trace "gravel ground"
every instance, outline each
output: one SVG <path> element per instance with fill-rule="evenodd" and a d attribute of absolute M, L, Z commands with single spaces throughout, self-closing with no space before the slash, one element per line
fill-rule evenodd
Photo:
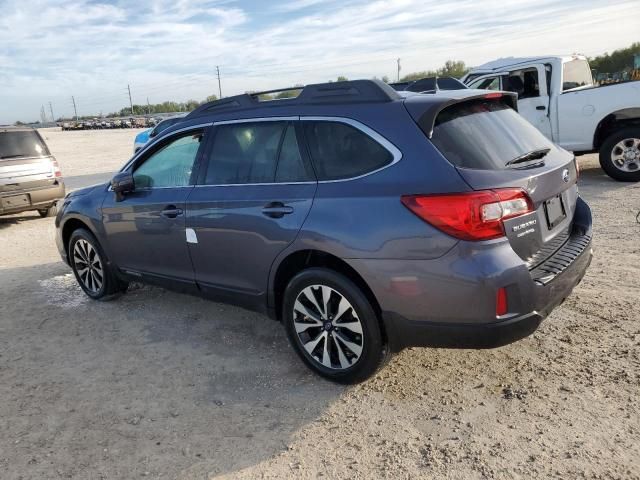
<path fill-rule="evenodd" d="M 0 218 L 0 448 L 0 479 L 127 479 L 143 477 L 173 479 L 246 478 L 341 478 L 526 479 L 535 478 L 640 479 L 640 301 L 640 226 L 634 218 L 640 207 L 640 185 L 616 183 L 601 173 L 594 155 L 581 157 L 581 193 L 594 209 L 595 255 L 591 268 L 571 297 L 553 312 L 534 335 L 515 344 L 490 351 L 410 349 L 399 354 L 374 379 L 354 387 L 335 386 L 309 373 L 291 351 L 280 325 L 252 312 L 150 287 L 138 287 L 114 302 L 92 302 L 85 298 L 55 249 L 53 221 L 29 213 Z M 72 189 L 104 180 L 130 156 L 135 131 L 47 132 L 43 132 Z"/>

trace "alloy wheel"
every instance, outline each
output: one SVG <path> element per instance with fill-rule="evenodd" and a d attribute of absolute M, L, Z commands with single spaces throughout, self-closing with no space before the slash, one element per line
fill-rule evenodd
<path fill-rule="evenodd" d="M 92 244 L 83 239 L 79 239 L 74 245 L 73 256 L 74 263 L 77 274 L 85 289 L 96 295 L 102 288 L 104 280 L 104 274 L 102 262 L 98 253 Z"/>
<path fill-rule="evenodd" d="M 363 327 L 353 306 L 340 292 L 326 285 L 312 285 L 303 289 L 296 298 L 293 309 L 293 322 L 299 341 L 309 357 L 324 367 L 336 370 L 344 370 L 356 364 L 362 354 L 364 344 Z"/>
<path fill-rule="evenodd" d="M 620 141 L 612 148 L 611 157 L 612 163 L 620 170 L 627 172 L 635 172 L 640 170 L 640 138 L 628 138 Z"/>

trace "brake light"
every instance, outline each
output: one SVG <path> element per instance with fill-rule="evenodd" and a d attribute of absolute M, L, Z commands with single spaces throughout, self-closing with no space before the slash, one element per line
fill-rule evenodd
<path fill-rule="evenodd" d="M 62 177 L 62 173 L 58 163 L 55 159 L 51 159 L 52 167 L 53 172 L 55 177 Z"/>
<path fill-rule="evenodd" d="M 505 233 L 503 224 L 504 220 L 529 213 L 533 211 L 533 203 L 523 190 L 511 188 L 509 189 L 487 190 L 453 194 L 433 195 L 407 195 L 401 197 L 402 203 L 417 216 L 442 231 L 454 237 L 464 240 L 476 241 L 493 239 L 503 237 Z"/>
<path fill-rule="evenodd" d="M 493 92 L 484 95 L 484 98 L 487 99 L 501 98 L 503 95 L 502 93 L 498 92 Z"/>

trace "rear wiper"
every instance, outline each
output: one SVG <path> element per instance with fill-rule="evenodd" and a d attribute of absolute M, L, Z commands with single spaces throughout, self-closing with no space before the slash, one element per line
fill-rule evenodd
<path fill-rule="evenodd" d="M 12 155 L 0 156 L 0 159 L 5 159 L 21 157 L 24 155 L 22 154 L 16 154 Z"/>
<path fill-rule="evenodd" d="M 517 165 L 543 159 L 550 151 L 550 148 L 545 148 L 543 149 L 535 150 L 515 158 L 506 163 L 505 167 L 511 167 Z M 537 163 L 543 163 L 542 161 Z"/>

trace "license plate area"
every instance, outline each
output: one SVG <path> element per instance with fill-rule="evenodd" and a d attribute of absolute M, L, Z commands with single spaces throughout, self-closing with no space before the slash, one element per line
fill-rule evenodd
<path fill-rule="evenodd" d="M 0 202 L 2 206 L 6 209 L 18 208 L 32 205 L 28 194 L 22 194 L 20 195 L 14 195 L 1 198 Z"/>
<path fill-rule="evenodd" d="M 556 226 L 562 222 L 566 217 L 566 212 L 561 195 L 558 195 L 544 202 L 544 208 L 547 224 L 550 231 Z"/>

